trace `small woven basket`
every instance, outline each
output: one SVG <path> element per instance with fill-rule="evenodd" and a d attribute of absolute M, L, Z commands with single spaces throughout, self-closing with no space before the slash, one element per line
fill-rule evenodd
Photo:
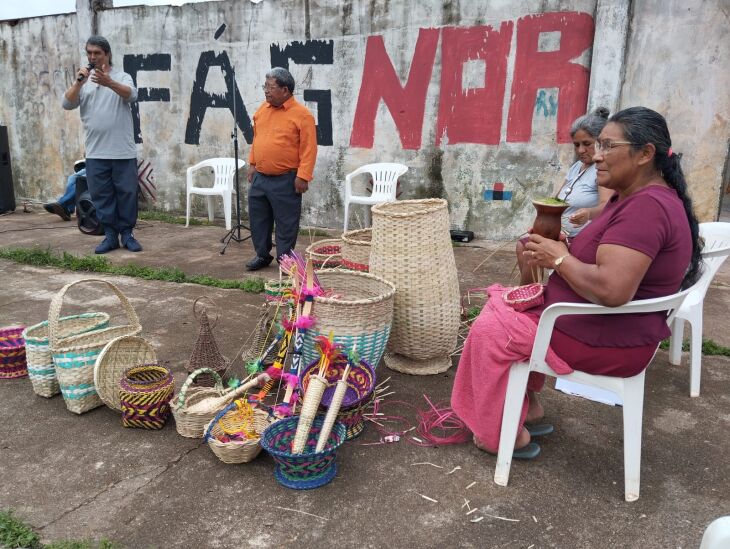
<path fill-rule="evenodd" d="M 285 487 L 301 490 L 317 488 L 329 483 L 335 477 L 337 470 L 335 455 L 337 449 L 346 439 L 346 427 L 340 423 L 336 423 L 330 434 L 323 451 L 319 452 L 314 451 L 324 418 L 321 414 L 315 418 L 306 443 L 304 453 L 298 454 L 291 454 L 291 448 L 300 416 L 293 416 L 276 422 L 267 427 L 262 434 L 260 444 L 272 457 L 276 463 L 275 472 L 275 479 Z"/>
<path fill-rule="evenodd" d="M 25 341 L 23 337 L 25 326 L 9 326 L 11 327 L 0 328 L 0 379 L 14 379 L 28 376 Z"/>
<path fill-rule="evenodd" d="M 96 391 L 94 384 L 94 367 L 97 357 L 108 342 L 120 336 L 135 335 L 141 331 L 141 325 L 134 309 L 122 292 L 113 283 L 100 279 L 82 279 L 64 286 L 52 299 L 49 311 L 49 337 L 52 356 L 61 391 L 68 410 L 78 414 L 86 412 L 103 404 Z M 60 313 L 66 293 L 74 286 L 89 283 L 102 284 L 116 295 L 127 318 L 129 324 L 116 326 L 91 329 L 77 335 L 61 338 Z"/>
<path fill-rule="evenodd" d="M 128 369 L 141 364 L 157 364 L 157 355 L 151 344 L 141 336 L 129 336 L 122 336 L 111 341 L 103 348 L 96 360 L 94 368 L 94 383 L 97 393 L 103 402 L 110 408 L 118 411 L 122 409 L 119 392 L 120 383 Z"/>
<path fill-rule="evenodd" d="M 197 413 L 188 411 L 189 407 L 207 398 L 223 396 L 225 392 L 220 375 L 210 369 L 202 368 L 191 373 L 187 378 L 171 405 L 171 410 L 175 418 L 177 431 L 181 436 L 189 438 L 203 438 L 208 424 L 215 416 L 215 412 L 209 413 Z M 209 374 L 214 380 L 214 387 L 200 387 L 193 386 L 196 377 L 202 374 Z"/>
<path fill-rule="evenodd" d="M 536 306 L 541 305 L 544 301 L 544 285 L 540 283 L 531 284 L 514 287 L 507 290 L 503 293 L 503 301 L 517 311 L 523 311 Z"/>
<path fill-rule="evenodd" d="M 224 428 L 226 421 L 237 421 L 238 407 L 237 403 L 233 402 L 217 414 L 205 428 L 205 438 L 210 448 L 222 462 L 229 464 L 236 464 L 249 462 L 256 458 L 261 451 L 260 438 L 261 434 L 270 423 L 266 412 L 260 409 L 253 410 L 252 427 L 256 437 L 245 440 L 224 442 L 219 439 L 228 434 Z"/>
<path fill-rule="evenodd" d="M 26 350 L 28 370 L 28 374 L 34 392 L 38 395 L 46 398 L 50 398 L 60 393 L 60 389 L 50 349 L 49 338 L 49 324 L 47 320 L 25 329 L 23 336 L 26 342 Z M 59 319 L 59 339 L 83 333 L 92 330 L 107 328 L 110 316 L 105 313 L 86 313 L 78 315 L 67 316 Z"/>
<path fill-rule="evenodd" d="M 343 240 L 339 239 L 324 239 L 313 243 L 306 248 L 307 257 L 311 260 L 315 269 L 328 268 L 334 268 L 341 265 Z"/>
<path fill-rule="evenodd" d="M 396 293 L 395 286 L 386 280 L 371 274 L 340 269 L 318 270 L 317 275 L 325 295 L 314 297 L 312 316 L 317 319 L 315 325 L 306 331 L 304 338 L 302 358 L 305 364 L 315 361 L 319 356 L 313 339 L 320 335 L 328 336 L 332 331 L 336 343 L 347 349 L 356 348 L 361 358 L 375 367 L 382 357 L 390 335 L 393 312 L 394 297 Z"/>
<path fill-rule="evenodd" d="M 337 421 L 342 423 L 346 428 L 348 440 L 361 434 L 365 427 L 364 414 L 365 409 L 372 401 L 376 380 L 375 370 L 365 360 L 361 360 L 359 365 L 351 368 L 346 381 L 347 387 L 340 410 L 337 415 Z M 347 360 L 340 356 L 329 364 L 324 376 L 329 385 L 325 390 L 320 405 L 321 409 L 328 409 L 335 391 L 337 381 L 341 379 L 344 370 L 347 364 Z M 318 361 L 313 361 L 302 371 L 300 378 L 300 385 L 302 389 L 302 393 L 306 393 L 310 378 L 317 370 Z"/>
<path fill-rule="evenodd" d="M 285 299 L 285 293 L 289 291 L 293 288 L 293 284 L 290 280 L 282 279 L 271 279 L 265 282 L 264 289 L 265 297 L 267 301 L 280 301 Z"/>
<path fill-rule="evenodd" d="M 165 424 L 170 412 L 169 404 L 174 390 L 174 376 L 166 367 L 155 364 L 147 364 L 130 368 L 124 372 L 124 376 L 120 383 L 119 392 L 119 399 L 121 403 L 122 419 L 122 426 L 130 428 L 139 428 L 151 430 L 161 429 Z"/>
<path fill-rule="evenodd" d="M 342 234 L 341 261 L 341 266 L 347 269 L 364 272 L 368 272 L 370 260 L 372 233 L 372 229 L 369 228 L 347 231 Z"/>
<path fill-rule="evenodd" d="M 211 327 L 206 309 L 202 308 L 198 320 L 200 325 L 198 335 L 186 369 L 189 373 L 202 368 L 212 369 L 222 377 L 231 364 L 226 357 L 221 354 L 216 341 L 212 330 L 217 323 L 218 316 L 215 318 Z M 211 374 L 203 374 L 196 377 L 195 383 L 201 386 L 210 387 L 214 386 L 215 380 Z M 196 305 L 202 298 L 210 299 L 205 296 L 201 296 L 194 301 L 193 308 L 193 314 L 197 319 Z"/>

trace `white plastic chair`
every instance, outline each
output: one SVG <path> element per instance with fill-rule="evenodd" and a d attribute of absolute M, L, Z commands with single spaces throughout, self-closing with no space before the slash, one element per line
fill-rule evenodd
<path fill-rule="evenodd" d="M 698 283 L 694 286 L 695 290 L 689 295 L 677 313 L 671 326 L 672 332 L 669 351 L 669 359 L 671 364 L 680 365 L 681 361 L 684 326 L 686 320 L 690 326 L 690 397 L 697 397 L 700 393 L 702 337 L 703 329 L 703 308 L 705 295 L 716 273 L 730 254 L 730 223 L 716 222 L 700 223 L 700 234 L 705 240 L 705 244 L 702 254 L 704 270 Z"/>
<path fill-rule="evenodd" d="M 347 231 L 348 223 L 349 208 L 350 204 L 357 204 L 372 205 L 396 200 L 397 182 L 399 177 L 408 171 L 408 167 L 404 165 L 396 163 L 376 163 L 364 165 L 347 175 L 345 181 L 345 196 L 344 227 L 343 231 Z M 372 180 L 372 193 L 369 195 L 352 195 L 352 181 L 353 177 L 364 173 L 370 173 Z"/>
<path fill-rule="evenodd" d="M 645 371 L 629 378 L 623 378 L 595 375 L 577 371 L 566 375 L 558 375 L 546 364 L 545 359 L 555 321 L 559 316 L 568 315 L 618 314 L 668 311 L 667 323 L 671 322 L 677 309 L 693 288 L 669 296 L 646 300 L 633 301 L 619 307 L 607 307 L 591 304 L 557 303 L 547 307 L 540 317 L 535 341 L 529 363 L 514 363 L 510 369 L 494 480 L 497 485 L 507 486 L 521 410 L 527 386 L 528 375 L 532 371 L 613 391 L 623 398 L 625 499 L 630 502 L 639 498 L 641 445 Z"/>
<path fill-rule="evenodd" d="M 730 516 L 725 516 L 714 520 L 707 528 L 704 533 L 701 542 L 700 549 L 727 549 L 730 545 Z"/>
<path fill-rule="evenodd" d="M 232 218 L 232 203 L 233 185 L 236 169 L 235 158 L 212 158 L 201 162 L 187 169 L 187 176 L 186 180 L 187 192 L 186 219 L 186 227 L 189 226 L 191 199 L 191 194 L 203 195 L 207 197 L 208 213 L 209 220 L 212 222 L 214 218 L 214 205 L 213 198 L 220 195 L 223 199 L 224 215 L 227 230 L 231 230 Z M 214 172 L 214 182 L 212 187 L 197 187 L 193 185 L 193 172 L 209 166 Z M 238 169 L 245 167 L 245 161 L 238 159 Z"/>

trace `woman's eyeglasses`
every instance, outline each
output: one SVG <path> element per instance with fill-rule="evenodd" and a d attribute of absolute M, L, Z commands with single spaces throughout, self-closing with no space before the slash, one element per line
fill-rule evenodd
<path fill-rule="evenodd" d="M 635 145 L 635 143 L 627 141 L 614 141 L 610 139 L 599 139 L 595 141 L 595 151 L 598 153 L 608 153 L 612 149 L 619 146 L 624 145 Z"/>

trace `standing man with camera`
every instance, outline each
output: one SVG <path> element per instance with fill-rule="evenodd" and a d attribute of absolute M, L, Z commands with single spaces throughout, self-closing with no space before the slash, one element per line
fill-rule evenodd
<path fill-rule="evenodd" d="M 263 88 L 266 100 L 254 114 L 254 137 L 249 156 L 248 180 L 251 184 L 248 199 L 252 240 L 257 256 L 246 264 L 246 270 L 254 271 L 268 266 L 272 261 L 272 230 L 275 224 L 276 258 L 294 249 L 298 235 L 301 211 L 302 197 L 312 179 L 317 153 L 316 128 L 314 118 L 307 108 L 295 100 L 293 94 L 295 83 L 291 74 L 285 68 L 275 67 L 267 73 Z"/>
<path fill-rule="evenodd" d="M 112 66 L 112 54 L 109 42 L 103 36 L 94 35 L 86 41 L 86 52 L 89 64 L 78 71 L 76 80 L 65 93 L 62 104 L 64 109 L 71 110 L 80 107 L 80 116 L 86 135 L 86 166 L 89 191 L 100 222 L 104 228 L 105 238 L 95 249 L 95 253 L 103 254 L 120 247 L 120 236 L 122 246 L 133 252 L 142 251 L 142 247 L 134 237 L 133 230 L 137 221 L 137 208 L 138 192 L 136 147 L 134 142 L 131 106 L 137 99 L 137 90 L 130 75 Z"/>

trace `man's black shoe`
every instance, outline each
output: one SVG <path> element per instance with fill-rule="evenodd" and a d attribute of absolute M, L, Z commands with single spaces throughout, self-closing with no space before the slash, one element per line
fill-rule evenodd
<path fill-rule="evenodd" d="M 59 216 L 65 221 L 70 221 L 70 216 L 66 210 L 61 204 L 57 202 L 52 203 L 48 203 L 43 205 L 44 209 L 48 212 Z"/>
<path fill-rule="evenodd" d="M 252 260 L 246 263 L 246 270 L 251 271 L 255 271 L 266 267 L 272 262 L 273 258 L 262 258 L 257 256 Z"/>

